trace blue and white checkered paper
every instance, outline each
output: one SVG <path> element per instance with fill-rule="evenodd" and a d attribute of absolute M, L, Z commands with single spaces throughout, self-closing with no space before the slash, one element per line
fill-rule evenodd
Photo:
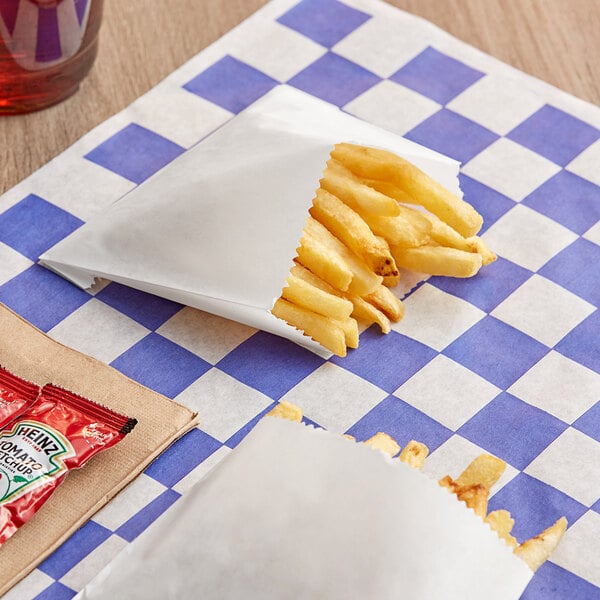
<path fill-rule="evenodd" d="M 521 540 L 537 533 L 565 514 L 570 526 L 554 556 L 535 575 L 523 599 L 600 598 L 600 167 L 600 110 L 496 61 L 419 19 L 374 0 L 275 0 L 187 63 L 121 113 L 99 126 L 62 154 L 0 198 L 0 301 L 58 340 L 113 365 L 128 376 L 200 412 L 202 424 L 170 448 L 134 482 L 7 595 L 6 600 L 69 598 L 241 440 L 259 418 L 282 398 L 302 406 L 307 421 L 363 439 L 382 429 L 404 444 L 412 438 L 424 441 L 432 451 L 425 468 L 434 477 L 457 473 L 480 451 L 491 452 L 508 462 L 508 470 L 494 489 L 489 509 L 508 508 L 516 519 L 514 534 Z M 344 359 L 323 359 L 283 339 L 110 282 L 85 292 L 36 264 L 39 255 L 282 82 L 301 89 L 350 113 L 462 161 L 461 184 L 465 197 L 484 217 L 483 237 L 500 257 L 470 281 L 431 277 L 406 299 L 406 317 L 385 337 L 372 327 L 361 335 L 360 348 Z"/>

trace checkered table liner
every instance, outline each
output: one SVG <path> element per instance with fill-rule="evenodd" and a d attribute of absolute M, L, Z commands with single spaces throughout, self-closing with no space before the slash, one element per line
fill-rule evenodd
<path fill-rule="evenodd" d="M 274 0 L 121 112 L 102 124 L 44 167 L 0 197 L 0 301 L 61 342 L 103 360 L 139 382 L 200 412 L 203 422 L 163 454 L 145 472 L 6 596 L 6 600 L 72 598 L 97 572 L 233 448 L 264 413 L 284 398 L 303 407 L 306 421 L 364 439 L 383 429 L 403 444 L 414 437 L 431 448 L 426 470 L 434 477 L 457 472 L 480 451 L 491 452 L 508 462 L 508 470 L 494 489 L 489 509 L 508 508 L 516 519 L 514 534 L 520 539 L 536 534 L 564 514 L 570 526 L 559 549 L 534 577 L 523 599 L 600 598 L 600 137 L 600 110 L 496 61 L 421 20 L 374 0 Z M 283 339 L 107 281 L 87 293 L 36 264 L 39 255 L 273 88 L 283 84 L 299 88 L 350 113 L 460 160 L 463 195 L 485 218 L 483 237 L 500 257 L 470 281 L 433 277 L 406 298 L 406 317 L 385 337 L 372 328 L 362 333 L 360 347 L 344 359 L 325 360 Z"/>

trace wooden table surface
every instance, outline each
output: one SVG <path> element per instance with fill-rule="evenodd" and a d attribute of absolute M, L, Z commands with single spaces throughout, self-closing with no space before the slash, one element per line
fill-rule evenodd
<path fill-rule="evenodd" d="M 187 60 L 263 5 L 264 0 L 105 0 L 104 20 L 101 31 L 99 55 L 91 73 L 74 96 L 57 106 L 30 115 L 0 118 L 0 193 L 8 189 L 58 154 L 89 130 L 126 106 Z M 391 4 L 427 19 L 464 41 L 524 71 L 594 104 L 600 105 L 600 0 L 389 0 Z"/>

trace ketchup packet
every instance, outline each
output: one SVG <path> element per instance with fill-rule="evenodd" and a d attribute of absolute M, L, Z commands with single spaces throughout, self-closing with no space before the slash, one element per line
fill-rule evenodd
<path fill-rule="evenodd" d="M 35 384 L 20 378 L 2 367 L 0 367 L 0 430 L 2 429 L 34 403 L 38 396 L 39 392 L 39 387 Z"/>
<path fill-rule="evenodd" d="M 0 546 L 40 509 L 71 469 L 80 467 L 97 453 L 118 443 L 136 425 L 136 420 L 116 413 L 109 409 L 59 387 L 50 384 L 44 386 L 35 404 L 0 431 Z"/>

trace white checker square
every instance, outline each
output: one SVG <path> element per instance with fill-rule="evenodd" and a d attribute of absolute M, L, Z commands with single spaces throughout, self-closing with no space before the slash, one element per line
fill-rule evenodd
<path fill-rule="evenodd" d="M 214 452 L 172 487 L 173 490 L 183 495 L 187 492 L 208 473 L 222 460 L 229 454 L 232 450 L 226 446 L 222 446 Z"/>
<path fill-rule="evenodd" d="M 477 81 L 449 103 L 446 107 L 501 135 L 505 135 L 543 106 L 544 102 L 542 98 L 522 85 L 523 84 L 507 77 L 501 78 L 495 75 L 486 75 Z"/>
<path fill-rule="evenodd" d="M 571 172 L 599 186 L 600 186 L 600 140 L 598 140 L 588 147 L 571 162 L 567 165 L 566 170 Z"/>
<path fill-rule="evenodd" d="M 90 161 L 69 149 L 57 160 L 53 160 L 32 175 L 28 180 L 31 192 L 56 205 L 84 221 L 88 220 L 105 209 L 135 187 L 134 183 L 117 174 Z"/>
<path fill-rule="evenodd" d="M 93 520 L 104 527 L 114 532 L 121 526 L 146 506 L 162 494 L 168 488 L 159 482 L 143 473 L 142 473 L 130 483 L 117 495 L 94 515 Z"/>
<path fill-rule="evenodd" d="M 65 574 L 60 580 L 61 583 L 75 590 L 80 590 L 87 584 L 107 565 L 128 545 L 126 540 L 116 535 L 112 535 L 86 556 Z"/>
<path fill-rule="evenodd" d="M 443 355 L 437 355 L 419 371 L 397 389 L 393 394 L 428 415 L 445 426 L 455 431 L 478 412 L 502 391 L 489 382 L 458 363 Z"/>
<path fill-rule="evenodd" d="M 600 497 L 600 444 L 593 439 L 578 430 L 569 427 L 555 440 L 525 469 L 526 473 L 560 490 L 588 507 L 595 503 Z"/>
<path fill-rule="evenodd" d="M 459 435 L 455 434 L 448 439 L 427 457 L 424 464 L 423 472 L 438 480 L 448 475 L 456 479 L 470 462 L 480 455 L 488 452 Z M 491 496 L 496 493 L 517 475 L 519 471 L 507 463 L 505 471 L 500 478 L 491 488 Z"/>
<path fill-rule="evenodd" d="M 318 44 L 307 37 L 277 22 L 264 19 L 255 19 L 253 26 L 253 35 L 251 36 L 241 29 L 233 30 L 228 42 L 228 53 L 280 82 L 285 82 L 307 67 L 327 52 L 326 48 Z"/>
<path fill-rule="evenodd" d="M 157 333 L 199 356 L 204 360 L 214 365 L 226 355 L 256 332 L 256 329 L 186 306 L 157 329 Z"/>
<path fill-rule="evenodd" d="M 342 433 L 346 431 L 387 396 L 386 392 L 356 375 L 332 363 L 327 362 L 303 380 L 281 398 L 298 406 L 303 410 L 304 415 L 330 431 Z"/>
<path fill-rule="evenodd" d="M 516 205 L 491 226 L 482 236 L 484 240 L 498 255 L 532 271 L 536 271 L 557 254 L 578 238 L 576 234 L 551 219 L 524 205 Z"/>
<path fill-rule="evenodd" d="M 21 273 L 31 266 L 33 262 L 21 254 L 0 241 L 0 285 L 2 285 L 8 281 Z"/>
<path fill-rule="evenodd" d="M 232 118 L 232 113 L 182 88 L 162 83 L 137 100 L 128 108 L 132 121 L 186 148 L 190 147 Z"/>
<path fill-rule="evenodd" d="M 600 246 L 600 220 L 594 225 L 582 236 L 586 239 Z"/>
<path fill-rule="evenodd" d="M 403 135 L 439 110 L 441 106 L 432 100 L 399 84 L 390 81 L 384 80 L 371 88 L 343 107 L 345 111 L 366 121 L 398 134 Z"/>
<path fill-rule="evenodd" d="M 571 424 L 588 410 L 593 407 L 600 397 L 600 375 L 553 350 L 552 350 L 512 385 L 507 391 L 520 399 L 553 415 L 565 422 Z"/>
<path fill-rule="evenodd" d="M 2 600 L 22 600 L 36 597 L 49 586 L 54 583 L 54 579 L 38 569 L 35 569 L 23 579 L 2 596 Z"/>
<path fill-rule="evenodd" d="M 381 15 L 375 15 L 356 30 L 348 35 L 332 48 L 334 52 L 374 73 L 383 78 L 389 77 L 408 62 L 423 51 L 428 45 L 426 39 L 414 35 L 404 22 L 398 19 L 388 19 Z M 400 111 L 404 107 L 399 107 Z"/>
<path fill-rule="evenodd" d="M 551 348 L 576 326 L 595 310 L 594 306 L 557 284 L 535 273 L 510 295 L 489 314 L 505 322 Z"/>
<path fill-rule="evenodd" d="M 401 321 L 392 325 L 392 328 L 402 334 L 417 340 L 438 351 L 442 350 L 485 316 L 484 312 L 464 300 L 447 293 L 428 283 L 424 283 L 402 302 L 405 304 L 405 315 Z"/>
<path fill-rule="evenodd" d="M 555 174 L 560 171 L 560 167 L 536 153 L 506 138 L 500 138 L 463 166 L 462 171 L 467 175 L 479 181 L 518 202 L 522 200 Z"/>
<path fill-rule="evenodd" d="M 149 330 L 130 318 L 95 298 L 93 298 L 72 313 L 48 332 L 51 337 L 64 344 L 107 363 L 112 361 L 148 334 Z"/>
<path fill-rule="evenodd" d="M 551 558 L 552 562 L 575 574 L 596 586 L 600 588 L 600 552 L 598 552 L 598 540 L 600 540 L 600 514 L 592 511 L 588 511 L 572 525 L 568 528 L 564 536 Z"/>
<path fill-rule="evenodd" d="M 201 429 L 213 437 L 223 442 L 228 439 L 248 422 L 271 404 L 272 400 L 265 395 L 242 383 L 216 368 L 213 367 L 178 395 L 175 400 L 200 414 L 201 420 L 200 425 Z"/>

